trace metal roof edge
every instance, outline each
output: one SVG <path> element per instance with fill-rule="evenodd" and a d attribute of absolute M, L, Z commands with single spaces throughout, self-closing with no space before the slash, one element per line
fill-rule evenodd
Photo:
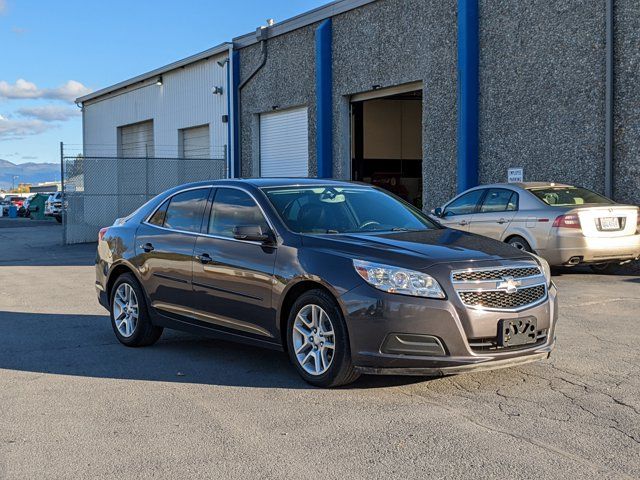
<path fill-rule="evenodd" d="M 335 0 L 327 4 L 290 18 L 276 23 L 272 26 L 268 27 L 268 37 L 272 38 L 329 18 L 377 1 L 378 0 Z M 251 32 L 240 36 L 233 38 L 234 49 L 239 48 L 244 48 L 258 42 L 255 32 Z"/>
<path fill-rule="evenodd" d="M 205 59 L 229 50 L 232 45 L 230 42 L 225 42 L 216 46 L 185 58 L 123 81 L 118 83 L 101 89 L 76 99 L 76 103 L 81 103 L 98 98 L 151 78 Z"/>

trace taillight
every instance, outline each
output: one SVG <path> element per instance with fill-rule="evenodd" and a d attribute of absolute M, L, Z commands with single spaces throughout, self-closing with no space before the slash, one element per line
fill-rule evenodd
<path fill-rule="evenodd" d="M 106 233 L 108 229 L 108 227 L 105 227 L 100 229 L 98 236 L 99 241 L 102 241 L 104 236 Z"/>
<path fill-rule="evenodd" d="M 574 214 L 570 214 L 566 215 L 561 215 L 556 218 L 553 224 L 553 227 L 564 228 L 581 228 L 580 220 L 578 215 Z"/>

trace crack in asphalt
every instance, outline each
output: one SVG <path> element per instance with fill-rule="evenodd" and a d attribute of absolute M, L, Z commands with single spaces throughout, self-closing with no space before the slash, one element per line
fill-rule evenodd
<path fill-rule="evenodd" d="M 592 462 L 582 456 L 574 454 L 553 446 L 547 443 L 546 444 L 532 438 L 526 437 L 510 431 L 487 425 L 477 420 L 472 417 L 450 407 L 418 393 L 414 393 L 401 388 L 400 392 L 409 397 L 417 398 L 424 402 L 441 408 L 449 412 L 462 418 L 476 426 L 488 431 L 508 436 L 514 439 L 523 441 L 551 453 L 556 454 L 566 459 L 579 463 L 595 472 L 600 474 L 604 472 L 609 473 L 613 472 L 621 478 L 630 479 L 634 478 L 626 474 Z"/>

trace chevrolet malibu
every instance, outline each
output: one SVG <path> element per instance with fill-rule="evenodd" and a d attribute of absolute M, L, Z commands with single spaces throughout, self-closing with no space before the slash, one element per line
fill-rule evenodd
<path fill-rule="evenodd" d="M 557 314 L 556 293 L 547 261 L 501 242 L 440 226 L 418 210 L 391 194 L 370 186 L 336 181 L 309 179 L 249 179 L 194 183 L 174 188 L 149 201 L 131 215 L 100 231 L 96 264 L 96 287 L 100 303 L 109 310 L 112 326 L 118 341 L 129 347 L 151 345 L 159 339 L 164 328 L 184 330 L 286 351 L 297 372 L 309 383 L 326 388 L 351 383 L 362 373 L 436 376 L 517 365 L 548 357 L 554 346 Z"/>

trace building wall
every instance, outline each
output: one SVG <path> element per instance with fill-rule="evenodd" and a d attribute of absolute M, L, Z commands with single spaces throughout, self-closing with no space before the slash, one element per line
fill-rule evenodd
<path fill-rule="evenodd" d="M 423 174 L 423 201 L 425 208 L 432 208 L 449 198 L 455 192 L 457 95 L 456 90 L 456 68 L 457 4 L 456 0 L 384 0 L 333 17 L 334 177 L 350 178 L 349 145 L 349 115 L 348 104 L 350 95 L 372 90 L 374 85 L 387 87 L 419 81 L 423 81 L 422 140 Z"/>
<path fill-rule="evenodd" d="M 423 151 L 425 179 L 425 206 L 432 207 L 450 197 L 455 190 L 456 82 L 456 0 L 387 0 L 370 4 L 334 17 L 332 29 L 333 41 L 334 178 L 350 178 L 349 129 L 349 96 L 371 90 L 374 84 L 387 87 L 423 80 Z M 240 99 L 240 132 L 242 176 L 256 176 L 259 170 L 258 114 L 272 110 L 275 105 L 281 109 L 303 105 L 309 107 L 309 176 L 317 175 L 316 148 L 315 48 L 315 24 L 268 40 L 268 52 L 266 64 L 241 92 Z M 241 80 L 247 78 L 261 60 L 260 46 L 256 44 L 240 50 Z"/>
<path fill-rule="evenodd" d="M 614 100 L 614 197 L 619 201 L 640 205 L 640 3 L 636 0 L 616 0 L 614 14 L 615 37 L 614 48 Z"/>
<path fill-rule="evenodd" d="M 212 152 L 220 154 L 227 143 L 227 124 L 222 122 L 222 115 L 227 113 L 227 81 L 226 66 L 220 67 L 216 62 L 227 57 L 223 54 L 162 75 L 163 84 L 159 87 L 153 79 L 140 88 L 130 88 L 122 93 L 86 102 L 84 106 L 84 156 L 116 156 L 118 139 L 117 134 L 117 127 L 152 119 L 154 124 L 155 157 L 176 158 L 179 154 L 179 129 L 206 124 L 210 124 L 210 129 Z M 223 86 L 223 95 L 213 95 L 210 90 L 214 86 Z"/>
<path fill-rule="evenodd" d="M 259 114 L 277 109 L 281 110 L 294 107 L 307 106 L 309 122 L 309 176 L 315 176 L 317 172 L 315 141 L 316 129 L 315 80 L 315 25 L 311 25 L 268 40 L 266 65 L 244 86 L 239 95 L 241 172 L 244 177 L 259 176 Z M 260 44 L 255 44 L 240 50 L 240 80 L 244 80 L 254 71 L 262 57 Z"/>
<path fill-rule="evenodd" d="M 604 191 L 605 73 L 605 4 L 591 0 L 534 0 L 523 2 L 504 0 L 480 0 L 480 183 L 486 183 L 506 181 L 507 167 L 523 167 L 525 181 L 552 181 L 574 183 L 599 191 Z"/>

